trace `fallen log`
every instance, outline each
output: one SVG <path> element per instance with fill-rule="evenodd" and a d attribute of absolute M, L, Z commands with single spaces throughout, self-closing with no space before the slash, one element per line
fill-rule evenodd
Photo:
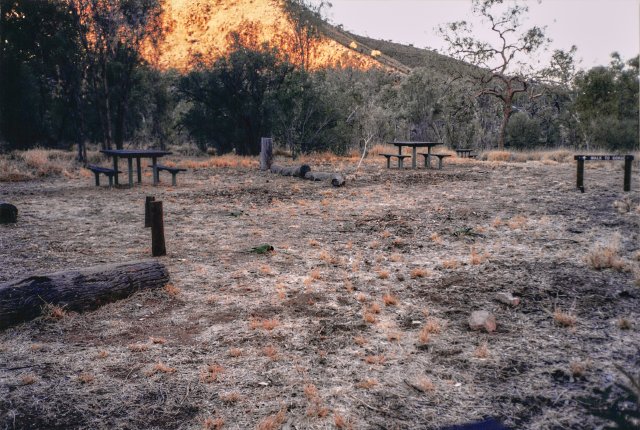
<path fill-rule="evenodd" d="M 280 174 L 284 176 L 294 176 L 304 178 L 306 173 L 310 172 L 311 170 L 310 166 L 305 164 L 295 167 L 288 167 L 276 165 L 275 164 L 271 166 L 270 170 L 272 173 L 276 173 Z"/>
<path fill-rule="evenodd" d="M 41 315 L 45 305 L 53 305 L 62 307 L 66 310 L 80 312 L 95 309 L 105 304 L 125 298 L 138 291 L 161 287 L 169 282 L 169 274 L 164 265 L 157 261 L 150 260 L 117 265 L 105 265 L 82 269 L 63 271 L 41 276 L 32 276 L 25 279 L 0 284 L 0 329 L 33 319 Z"/>
<path fill-rule="evenodd" d="M 332 185 L 335 187 L 339 187 L 345 185 L 345 180 L 343 176 L 339 173 L 319 172 L 307 172 L 304 178 L 315 181 L 319 181 L 330 180 Z"/>

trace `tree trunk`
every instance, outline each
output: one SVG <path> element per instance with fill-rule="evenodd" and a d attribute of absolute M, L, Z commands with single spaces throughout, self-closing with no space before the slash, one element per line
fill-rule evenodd
<path fill-rule="evenodd" d="M 284 176 L 294 176 L 304 178 L 307 173 L 311 171 L 310 166 L 304 164 L 297 167 L 285 167 L 277 165 L 272 165 L 270 171 L 273 173 L 278 173 Z"/>
<path fill-rule="evenodd" d="M 95 309 L 107 303 L 128 297 L 135 292 L 142 290 L 161 287 L 169 282 L 168 270 L 159 262 L 150 260 L 119 265 L 106 265 L 83 269 L 64 271 L 42 276 L 32 276 L 25 279 L 0 284 L 0 329 L 33 319 L 41 315 L 45 304 L 60 306 L 67 310 L 80 312 Z"/>
<path fill-rule="evenodd" d="M 504 150 L 505 138 L 506 133 L 506 129 L 509 120 L 512 113 L 512 99 L 508 98 L 504 103 L 503 112 L 503 118 L 499 132 L 498 147 L 500 151 Z"/>

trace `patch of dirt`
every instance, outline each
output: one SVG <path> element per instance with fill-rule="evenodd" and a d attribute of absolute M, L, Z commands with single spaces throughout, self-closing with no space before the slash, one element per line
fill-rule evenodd
<path fill-rule="evenodd" d="M 145 195 L 163 201 L 168 255 L 159 259 L 167 266 L 177 292 L 147 291 L 87 313 L 71 314 L 58 321 L 39 319 L 0 332 L 0 428 L 203 428 L 206 419 L 224 419 L 224 428 L 252 428 L 283 410 L 287 428 L 328 429 L 337 414 L 357 428 L 418 428 L 433 429 L 493 417 L 513 429 L 596 428 L 604 423 L 588 412 L 582 399 L 623 378 L 615 366 L 637 370 L 640 339 L 640 216 L 638 192 L 624 193 L 618 166 L 603 164 L 589 170 L 585 194 L 574 189 L 574 164 L 506 163 L 454 160 L 442 170 L 386 170 L 381 160 L 367 160 L 356 177 L 347 167 L 347 185 L 342 188 L 246 169 L 214 168 L 185 172 L 178 186 L 94 187 L 92 178 L 58 179 L 2 184 L 2 198 L 19 207 L 19 223 L 0 226 L 0 282 L 77 267 L 150 258 L 150 233 L 143 225 Z M 592 269 L 586 258 L 597 244 L 615 244 L 618 268 Z M 491 333 L 469 331 L 468 318 L 477 309 L 495 314 L 498 329 Z M 497 292 L 510 292 L 521 299 L 515 308 L 496 301 Z M 613 202 L 630 197 L 632 210 L 620 213 Z M 260 255 L 250 251 L 258 245 L 271 244 L 276 251 Z M 564 326 L 553 318 L 559 311 L 569 316 Z M 310 163 L 319 170 L 338 170 L 337 166 Z M 622 330 L 620 320 L 631 322 Z"/>

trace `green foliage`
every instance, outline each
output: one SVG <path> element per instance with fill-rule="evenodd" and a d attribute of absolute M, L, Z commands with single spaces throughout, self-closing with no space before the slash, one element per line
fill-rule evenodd
<path fill-rule="evenodd" d="M 516 112 L 511 118 L 506 130 L 506 144 L 511 147 L 521 149 L 530 149 L 538 146 L 541 134 L 541 130 L 540 121 L 535 118 L 530 118 L 525 112 Z"/>
<path fill-rule="evenodd" d="M 288 78 L 295 72 L 292 65 L 278 59 L 275 51 L 265 46 L 259 51 L 236 44 L 236 49 L 217 60 L 211 68 L 201 68 L 180 79 L 178 89 L 181 95 L 191 103 L 191 107 L 184 116 L 182 122 L 201 147 L 213 146 L 220 154 L 234 151 L 241 155 L 254 155 L 259 153 L 259 144 L 261 136 L 271 136 L 276 118 L 281 115 L 277 95 L 292 79 Z"/>
<path fill-rule="evenodd" d="M 615 150 L 627 150 L 638 146 L 638 57 L 624 63 L 618 54 L 614 53 L 609 67 L 595 67 L 585 72 L 579 73 L 575 80 L 576 95 L 575 108 L 585 134 L 594 146 Z"/>

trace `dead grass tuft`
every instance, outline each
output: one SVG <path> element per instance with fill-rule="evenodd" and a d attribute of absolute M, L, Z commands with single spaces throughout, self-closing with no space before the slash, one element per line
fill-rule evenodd
<path fill-rule="evenodd" d="M 37 380 L 36 376 L 33 374 L 25 374 L 20 376 L 20 381 L 22 385 L 29 385 L 34 384 Z"/>
<path fill-rule="evenodd" d="M 153 344 L 164 344 L 168 341 L 164 338 L 160 337 L 150 337 L 149 341 Z"/>
<path fill-rule="evenodd" d="M 224 372 L 224 368 L 216 363 L 212 363 L 207 365 L 204 369 L 201 370 L 200 375 L 200 381 L 203 383 L 210 383 L 217 382 L 220 374 Z"/>
<path fill-rule="evenodd" d="M 148 350 L 149 349 L 149 345 L 142 343 L 137 343 L 133 344 L 129 344 L 128 346 L 128 349 L 132 352 L 143 352 Z"/>
<path fill-rule="evenodd" d="M 243 355 L 243 351 L 241 349 L 237 348 L 232 348 L 228 350 L 228 355 L 232 357 L 239 357 Z"/>
<path fill-rule="evenodd" d="M 383 297 L 383 303 L 387 306 L 393 306 L 398 305 L 399 302 L 397 297 L 393 295 L 390 293 L 386 293 Z"/>
<path fill-rule="evenodd" d="M 269 345 L 262 348 L 262 353 L 267 357 L 273 361 L 277 361 L 279 357 L 278 349 L 272 345 Z"/>
<path fill-rule="evenodd" d="M 424 377 L 420 377 L 416 382 L 416 386 L 420 388 L 423 392 L 431 392 L 435 391 L 435 385 L 430 378 L 429 378 L 425 376 Z"/>
<path fill-rule="evenodd" d="M 93 374 L 89 373 L 82 373 L 78 376 L 78 380 L 80 383 L 87 384 L 92 382 L 95 380 L 95 376 Z"/>
<path fill-rule="evenodd" d="M 415 279 L 418 278 L 423 278 L 429 275 L 429 271 L 425 269 L 421 268 L 415 268 L 411 270 L 410 274 L 411 278 Z"/>
<path fill-rule="evenodd" d="M 109 353 L 107 351 L 103 350 L 102 350 L 98 352 L 97 357 L 101 359 L 103 359 L 109 356 Z"/>
<path fill-rule="evenodd" d="M 599 270 L 608 269 L 610 268 L 616 270 L 623 270 L 625 267 L 624 261 L 619 257 L 620 242 L 620 238 L 617 234 L 607 243 L 595 245 L 589 252 L 585 258 L 588 265 L 594 269 Z"/>
<path fill-rule="evenodd" d="M 224 419 L 220 417 L 213 418 L 209 417 L 203 421 L 203 430 L 218 430 L 222 429 L 225 423 Z"/>
<path fill-rule="evenodd" d="M 455 259 L 447 259 L 449 260 L 444 260 L 442 261 L 442 265 L 445 269 L 449 270 L 453 270 L 459 267 L 459 261 Z"/>
<path fill-rule="evenodd" d="M 574 378 L 576 378 L 584 376 L 588 369 L 590 364 L 589 361 L 572 360 L 569 365 L 569 369 L 571 374 Z"/>
<path fill-rule="evenodd" d="M 358 345 L 359 346 L 363 346 L 367 344 L 368 343 L 367 339 L 362 336 L 356 336 L 354 339 L 354 343 Z"/>
<path fill-rule="evenodd" d="M 350 419 L 346 418 L 345 418 L 340 414 L 338 412 L 334 412 L 334 425 L 335 425 L 337 429 L 342 429 L 349 430 L 353 429 L 353 424 Z"/>
<path fill-rule="evenodd" d="M 476 348 L 473 354 L 475 358 L 484 359 L 488 358 L 491 354 L 485 341 Z"/>
<path fill-rule="evenodd" d="M 67 313 L 62 306 L 50 304 L 46 303 L 43 307 L 42 311 L 44 320 L 61 320 L 67 316 Z"/>
<path fill-rule="evenodd" d="M 439 245 L 441 245 L 443 244 L 443 240 L 441 236 L 437 233 L 432 233 L 430 236 L 430 240 Z"/>
<path fill-rule="evenodd" d="M 260 328 L 267 331 L 271 331 L 280 325 L 279 320 L 275 319 L 263 319 L 265 320 L 257 319 L 252 319 L 250 322 L 250 327 L 253 331 Z"/>
<path fill-rule="evenodd" d="M 617 325 L 619 329 L 624 330 L 630 330 L 633 326 L 631 320 L 630 320 L 626 318 L 621 318 L 617 320 Z"/>
<path fill-rule="evenodd" d="M 169 283 L 165 285 L 164 290 L 167 295 L 174 298 L 179 296 L 181 292 L 181 289 L 177 287 L 170 283 Z"/>
<path fill-rule="evenodd" d="M 166 373 L 164 374 L 172 373 L 176 372 L 176 369 L 166 365 L 161 362 L 157 362 L 152 368 L 148 373 L 147 371 L 147 376 L 151 376 L 158 373 Z"/>
<path fill-rule="evenodd" d="M 507 223 L 508 227 L 514 230 L 517 229 L 521 229 L 525 226 L 527 222 L 527 218 L 525 216 L 521 215 L 515 215 L 517 216 L 511 218 Z"/>
<path fill-rule="evenodd" d="M 577 321 L 577 316 L 571 313 L 565 312 L 560 309 L 556 309 L 553 314 L 553 318 L 556 323 L 557 324 L 564 327 L 572 327 L 576 325 Z"/>
<path fill-rule="evenodd" d="M 385 356 L 383 355 L 367 355 L 369 356 L 365 356 L 364 360 L 367 364 L 380 365 L 384 364 L 386 360 Z"/>
<path fill-rule="evenodd" d="M 378 385 L 378 381 L 376 379 L 368 378 L 370 379 L 365 379 L 357 383 L 356 386 L 358 388 L 365 389 L 369 389 L 373 388 Z"/>
<path fill-rule="evenodd" d="M 240 402 L 243 398 L 241 394 L 237 391 L 233 391 L 231 392 L 221 393 L 219 396 L 220 400 L 225 403 L 229 403 L 231 404 Z"/>
<path fill-rule="evenodd" d="M 390 275 L 390 272 L 387 270 L 378 270 L 377 273 L 379 278 L 382 279 L 388 279 Z"/>
<path fill-rule="evenodd" d="M 286 415 L 286 409 L 283 408 L 276 414 L 268 416 L 258 423 L 257 430 L 275 430 L 279 429 L 285 421 Z"/>

